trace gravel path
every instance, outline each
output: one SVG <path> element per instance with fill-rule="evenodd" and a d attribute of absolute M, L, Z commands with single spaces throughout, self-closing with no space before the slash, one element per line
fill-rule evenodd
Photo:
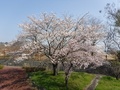
<path fill-rule="evenodd" d="M 27 79 L 27 75 L 25 71 L 21 68 L 19 67 L 9 66 L 5 66 L 4 68 L 0 70 L 0 90 L 34 90 L 30 84 L 29 83 Z"/>

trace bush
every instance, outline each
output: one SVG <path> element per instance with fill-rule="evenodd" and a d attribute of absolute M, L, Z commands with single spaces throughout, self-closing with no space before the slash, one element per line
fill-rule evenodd
<path fill-rule="evenodd" d="M 21 67 L 27 71 L 25 72 L 33 72 L 40 71 L 44 71 L 46 69 L 44 68 L 32 67 Z"/>
<path fill-rule="evenodd" d="M 0 65 L 0 69 L 1 69 L 5 66 L 2 65 Z"/>

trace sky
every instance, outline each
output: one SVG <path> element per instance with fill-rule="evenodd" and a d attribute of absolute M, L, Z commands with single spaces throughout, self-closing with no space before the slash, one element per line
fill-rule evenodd
<path fill-rule="evenodd" d="M 21 32 L 21 27 L 20 29 L 19 24 L 24 23 L 22 22 L 28 21 L 28 18 L 26 17 L 34 15 L 38 16 L 42 13 L 46 12 L 47 13 L 54 13 L 59 16 L 62 16 L 64 14 L 71 15 L 75 17 L 81 17 L 85 14 L 88 13 L 94 17 L 98 18 L 98 19 L 102 20 L 104 19 L 104 15 L 99 13 L 100 10 L 103 10 L 104 12 L 104 7 L 105 7 L 107 3 L 112 3 L 114 2 L 118 7 L 120 4 L 120 0 L 0 0 L 0 42 L 9 42 L 16 39 L 17 35 Z"/>

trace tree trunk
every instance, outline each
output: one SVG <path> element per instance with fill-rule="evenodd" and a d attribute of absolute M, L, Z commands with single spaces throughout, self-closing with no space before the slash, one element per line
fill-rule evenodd
<path fill-rule="evenodd" d="M 114 76 L 116 77 L 116 80 L 119 80 L 119 75 Z"/>
<path fill-rule="evenodd" d="M 68 82 L 70 74 L 71 69 L 72 71 L 73 64 L 71 62 L 70 65 L 66 72 L 65 73 L 65 82 L 66 90 L 68 90 Z"/>
<path fill-rule="evenodd" d="M 105 56 L 107 61 L 107 54 Z"/>
<path fill-rule="evenodd" d="M 65 75 L 65 82 L 66 90 L 68 90 L 68 82 L 69 76 L 67 72 Z"/>
<path fill-rule="evenodd" d="M 53 76 L 56 76 L 58 73 L 58 63 L 54 64 L 52 64 L 53 66 Z"/>

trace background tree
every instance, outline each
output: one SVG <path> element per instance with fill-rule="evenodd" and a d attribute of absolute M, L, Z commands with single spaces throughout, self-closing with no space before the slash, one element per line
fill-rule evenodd
<path fill-rule="evenodd" d="M 119 29 L 120 25 L 120 10 L 116 8 L 114 3 L 112 4 L 107 4 L 105 8 L 105 10 L 107 14 L 108 24 L 110 27 L 111 28 L 107 30 L 107 34 L 105 42 L 106 43 L 108 48 L 110 49 L 108 50 L 112 49 L 116 49 L 116 53 L 115 51 L 116 54 L 120 49 L 120 27 Z M 116 56 L 118 56 L 117 53 Z"/>
<path fill-rule="evenodd" d="M 113 61 L 111 62 L 111 66 L 113 74 L 116 78 L 118 80 L 120 76 L 120 63 L 119 65 L 120 60 L 119 56 L 120 56 L 119 52 L 120 50 L 120 9 L 116 7 L 114 3 L 112 4 L 110 4 L 108 3 L 105 8 L 106 14 L 107 14 L 108 24 L 110 28 L 110 29 L 107 30 L 107 35 L 105 41 L 106 47 L 107 47 L 109 52 L 112 52 L 112 55 L 115 55 L 115 61 Z"/>

